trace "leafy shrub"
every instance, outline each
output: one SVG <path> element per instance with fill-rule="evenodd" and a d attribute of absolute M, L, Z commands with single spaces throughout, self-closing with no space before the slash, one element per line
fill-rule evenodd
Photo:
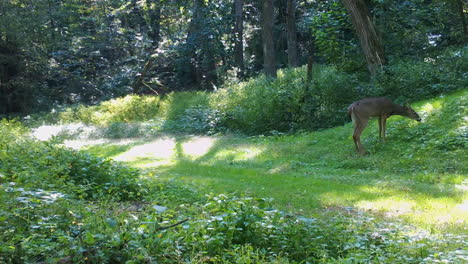
<path fill-rule="evenodd" d="M 173 121 L 177 120 L 183 116 L 186 110 L 192 107 L 198 107 L 209 106 L 210 93 L 206 92 L 178 92 L 176 93 L 171 93 L 165 96 L 161 102 L 161 110 L 159 116 L 165 120 L 169 120 Z"/>
<path fill-rule="evenodd" d="M 229 119 L 225 122 L 228 128 L 250 133 L 263 133 L 271 131 L 293 131 L 299 129 L 328 127 L 339 124 L 347 119 L 346 108 L 356 97 L 357 92 L 354 87 L 357 80 L 353 75 L 341 73 L 333 67 L 316 67 L 320 68 L 315 75 L 313 84 L 309 87 L 304 79 L 305 73 L 305 68 L 288 69 L 280 72 L 278 78 L 273 80 L 263 76 L 238 85 L 234 85 L 221 90 L 213 95 L 213 107 L 226 114 Z"/>
<path fill-rule="evenodd" d="M 88 107 L 80 106 L 53 113 L 44 119 L 65 122 L 80 122 L 107 126 L 108 132 L 116 137 L 134 134 L 139 135 L 145 132 L 136 127 L 126 127 L 120 123 L 156 122 L 152 129 L 166 132 L 213 133 L 221 131 L 238 131 L 250 134 L 269 133 L 273 131 L 286 132 L 308 129 L 317 129 L 326 128 L 342 124 L 348 121 L 347 107 L 354 101 L 361 98 L 373 96 L 383 96 L 388 97 L 400 103 L 424 99 L 464 88 L 468 80 L 467 47 L 450 49 L 427 58 L 401 60 L 392 62 L 370 82 L 361 80 L 357 74 L 345 73 L 332 66 L 314 65 L 313 81 L 309 84 L 304 80 L 306 67 L 280 70 L 277 79 L 271 79 L 263 75 L 241 83 L 235 83 L 214 92 L 181 92 L 168 94 L 163 97 L 143 96 L 128 96 L 104 102 L 99 105 Z"/>
<path fill-rule="evenodd" d="M 316 102 L 313 114 L 314 115 L 312 127 L 316 129 L 330 127 L 342 124 L 350 119 L 348 115 L 347 110 L 350 104 L 361 96 L 364 97 L 367 95 L 359 94 L 357 87 L 358 87 L 358 81 L 356 76 L 343 73 L 332 67 L 324 67 L 315 77 L 314 79 L 311 93 Z"/>
<path fill-rule="evenodd" d="M 7 145 L 13 143 L 18 142 L 25 139 L 26 134 L 29 130 L 24 126 L 17 120 L 11 120 L 3 119 L 1 120 L 0 121 L 0 150 L 2 151 L 6 151 L 7 147 Z"/>
<path fill-rule="evenodd" d="M 138 182 L 138 171 L 108 160 L 92 156 L 83 152 L 79 152 L 57 146 L 47 142 L 40 142 L 29 139 L 23 134 L 22 140 L 11 140 L 12 136 L 17 136 L 18 130 L 23 130 L 14 122 L 1 121 L 0 128 L 4 133 L 0 139 L 0 146 L 4 146 L 0 156 L 0 170 L 6 176 L 0 181 L 11 181 L 19 183 L 25 186 L 33 186 L 46 189 L 53 187 L 66 191 L 70 189 L 78 195 L 91 199 L 98 199 L 104 196 L 119 200 L 134 199 L 141 195 L 142 190 Z"/>
<path fill-rule="evenodd" d="M 193 106 L 195 107 L 190 107 L 185 110 L 183 115 L 181 115 L 173 124 L 173 128 L 170 130 L 175 130 L 181 132 L 203 134 L 213 134 L 225 130 L 224 125 L 225 120 L 226 122 L 226 116 L 223 112 L 204 106 Z"/>
<path fill-rule="evenodd" d="M 127 96 L 105 101 L 93 106 L 88 106 L 80 105 L 62 108 L 63 109 L 53 110 L 48 115 L 33 115 L 32 121 L 28 121 L 33 124 L 39 124 L 45 121 L 49 123 L 52 122 L 59 122 L 64 123 L 81 122 L 88 124 L 103 125 L 115 122 L 122 122 L 145 121 L 155 118 L 159 112 L 160 106 L 160 97 L 154 96 L 145 96 L 127 95 Z"/>
<path fill-rule="evenodd" d="M 90 206 L 59 193 L 13 187 L 2 184 L 0 188 L 0 207 L 15 208 L 0 212 L 0 262 L 42 262 L 141 263 L 151 262 L 166 263 L 205 262 L 214 263 L 285 263 L 307 262 L 314 263 L 431 263 L 436 262 L 461 263 L 466 252 L 457 246 L 466 245 L 465 236 L 434 236 L 396 223 L 380 223 L 367 215 L 348 209 L 326 212 L 318 218 L 307 218 L 290 215 L 270 208 L 267 200 L 261 199 L 229 197 L 225 195 L 211 196 L 206 199 L 199 197 L 194 207 L 184 203 L 172 208 L 156 205 L 141 205 L 137 211 L 130 205 L 120 205 L 113 203 L 106 203 Z M 168 186 L 158 189 L 160 193 L 166 193 Z"/>
<path fill-rule="evenodd" d="M 433 56 L 418 60 L 415 59 L 396 61 L 392 63 L 378 76 L 377 81 L 381 95 L 396 99 L 401 102 L 404 101 L 412 101 L 426 99 L 438 95 L 458 90 L 464 88 L 468 82 L 468 47 L 454 49 L 449 49 L 440 54 L 436 54 Z"/>

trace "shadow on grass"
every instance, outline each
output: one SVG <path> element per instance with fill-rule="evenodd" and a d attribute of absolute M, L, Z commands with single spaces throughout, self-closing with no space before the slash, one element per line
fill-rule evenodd
<path fill-rule="evenodd" d="M 317 208 L 339 206 L 353 206 L 364 209 L 388 212 L 395 216 L 406 215 L 413 221 L 428 224 L 456 223 L 460 227 L 466 220 L 466 192 L 456 185 L 462 185 L 466 177 L 465 153 L 463 149 L 452 152 L 436 151 L 439 145 L 421 144 L 425 142 L 420 132 L 429 129 L 436 137 L 454 129 L 459 120 L 452 120 L 445 125 L 438 120 L 449 117 L 453 111 L 461 111 L 461 106 L 450 110 L 442 104 L 442 108 L 430 116 L 427 124 L 413 124 L 411 120 L 399 119 L 390 120 L 388 126 L 393 128 L 388 135 L 388 140 L 385 144 L 378 142 L 377 122 L 373 121 L 365 132 L 364 144 L 370 145 L 371 155 L 362 157 L 355 154 L 351 138 L 352 128 L 351 124 L 319 132 L 269 137 L 219 137 L 167 136 L 135 142 L 127 146 L 115 146 L 109 145 L 91 149 L 96 153 L 110 157 L 117 157 L 143 146 L 150 147 L 149 155 L 137 156 L 127 162 L 130 166 L 149 167 L 161 178 L 176 178 L 196 185 L 207 192 L 223 193 L 232 192 L 242 195 L 274 198 L 274 204 L 281 209 L 291 211 L 312 211 Z M 164 147 L 154 142 L 166 142 L 167 155 L 151 156 L 152 151 L 157 153 Z M 439 131 L 433 132 L 435 125 Z M 420 177 L 427 174 L 429 178 Z M 446 215 L 445 220 L 439 217 Z M 447 171 L 449 164 L 452 169 Z"/>

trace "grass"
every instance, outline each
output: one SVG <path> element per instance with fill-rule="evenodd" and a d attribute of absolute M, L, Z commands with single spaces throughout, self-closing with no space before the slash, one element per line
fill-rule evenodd
<path fill-rule="evenodd" d="M 332 209 L 352 206 L 361 210 L 369 210 L 383 217 L 399 218 L 435 232 L 446 232 L 464 233 L 468 214 L 466 186 L 467 164 L 467 112 L 468 92 L 464 90 L 450 95 L 413 104 L 414 108 L 422 114 L 424 121 L 420 123 L 399 117 L 393 117 L 388 121 L 387 143 L 379 143 L 377 127 L 375 120 L 363 133 L 363 143 L 371 154 L 367 156 L 355 155 L 351 138 L 352 124 L 316 132 L 305 132 L 292 135 L 260 136 L 251 137 L 239 136 L 221 136 L 213 137 L 170 135 L 135 140 L 117 144 L 108 143 L 85 148 L 98 155 L 123 161 L 133 166 L 150 170 L 154 176 L 166 179 L 176 179 L 191 183 L 207 193 L 218 193 L 233 192 L 241 195 L 274 198 L 273 205 L 281 209 L 311 216 L 321 208 Z"/>

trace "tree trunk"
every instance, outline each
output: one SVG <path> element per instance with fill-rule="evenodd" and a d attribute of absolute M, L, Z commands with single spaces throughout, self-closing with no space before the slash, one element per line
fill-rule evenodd
<path fill-rule="evenodd" d="M 151 39 L 152 39 L 154 48 L 158 48 L 159 47 L 160 37 L 160 31 L 161 9 L 161 0 L 147 0 L 146 3 L 149 14 L 150 26 L 151 28 L 148 34 Z"/>
<path fill-rule="evenodd" d="M 195 0 L 193 8 L 193 15 L 189 27 L 187 39 L 187 45 L 189 48 L 189 53 L 191 68 L 191 74 L 198 88 L 211 89 L 215 89 L 218 81 L 216 70 L 215 44 L 213 38 L 210 38 L 213 32 L 212 28 L 210 28 L 210 24 L 205 20 L 208 16 L 206 9 L 206 5 L 204 0 Z"/>
<path fill-rule="evenodd" d="M 190 69 L 187 73 L 191 76 L 185 76 L 185 78 L 194 80 L 193 84 L 197 87 L 201 87 L 202 79 L 202 73 L 200 67 L 200 59 L 196 52 L 197 48 L 200 46 L 199 41 L 199 33 L 201 29 L 200 21 L 202 17 L 201 10 L 201 4 L 199 0 L 195 0 L 193 4 L 193 14 L 188 28 L 186 44 L 187 46 L 187 50 L 185 56 L 191 58 L 188 62 L 190 65 Z"/>
<path fill-rule="evenodd" d="M 460 0 L 456 0 L 456 2 L 457 8 L 459 13 L 462 26 L 463 35 L 463 39 L 464 43 L 467 43 L 468 35 L 468 29 L 465 17 L 464 10 L 464 5 L 467 3 Z"/>
<path fill-rule="evenodd" d="M 288 56 L 288 63 L 290 67 L 296 67 L 298 66 L 297 59 L 297 41 L 296 18 L 296 0 L 288 0 L 287 3 L 287 34 Z"/>
<path fill-rule="evenodd" d="M 129 27 L 140 32 L 144 31 L 146 29 L 147 25 L 142 13 L 141 12 L 140 8 L 138 6 L 137 0 L 132 0 L 130 6 L 130 8 Z"/>
<path fill-rule="evenodd" d="M 274 14 L 274 9 L 273 0 L 263 0 L 263 25 L 262 27 L 263 43 L 264 70 L 266 75 L 276 78 L 276 64 L 274 42 L 273 36 Z"/>
<path fill-rule="evenodd" d="M 358 37 L 364 54 L 367 62 L 368 68 L 372 75 L 374 75 L 379 67 L 383 67 L 381 66 L 387 63 L 384 55 L 384 49 L 375 27 L 371 18 L 370 13 L 364 1 L 362 0 L 342 0 L 345 7 L 350 16 Z"/>
<path fill-rule="evenodd" d="M 309 53 L 307 59 L 307 82 L 309 86 L 313 78 L 313 65 L 314 47 L 313 40 L 311 40 L 311 42 L 309 44 Z"/>
<path fill-rule="evenodd" d="M 237 75 L 238 78 L 241 79 L 244 77 L 244 72 L 245 68 L 244 64 L 243 45 L 243 7 L 244 3 L 243 0 L 235 0 L 234 6 L 235 12 L 235 17 L 234 40 L 234 45 L 235 43 L 234 51 L 235 63 L 238 68 Z"/>

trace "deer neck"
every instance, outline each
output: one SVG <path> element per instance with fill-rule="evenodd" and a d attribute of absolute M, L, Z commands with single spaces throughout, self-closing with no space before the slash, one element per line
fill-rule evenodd
<path fill-rule="evenodd" d="M 406 114 L 406 112 L 404 106 L 399 105 L 395 104 L 390 115 L 396 115 L 405 116 Z"/>

